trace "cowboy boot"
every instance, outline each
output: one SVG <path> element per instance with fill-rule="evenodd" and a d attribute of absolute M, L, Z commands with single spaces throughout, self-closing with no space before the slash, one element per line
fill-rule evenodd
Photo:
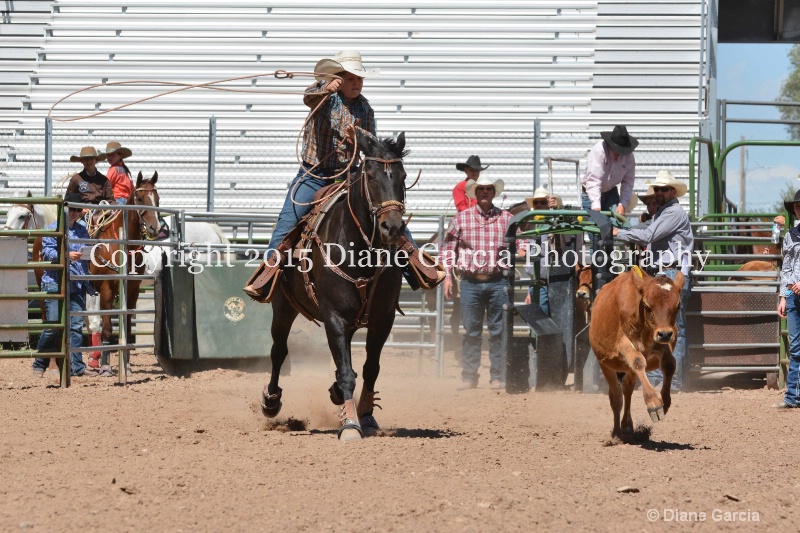
<path fill-rule="evenodd" d="M 402 236 L 398 244 L 398 248 L 405 251 L 409 257 L 408 264 L 403 270 L 409 272 L 422 288 L 426 290 L 432 289 L 444 281 L 446 274 L 444 268 L 432 256 L 416 247 L 406 236 Z M 412 283 L 412 288 L 416 289 Z"/>
<path fill-rule="evenodd" d="M 276 281 L 285 261 L 295 244 L 299 239 L 302 233 L 303 223 L 300 223 L 285 237 L 275 249 L 277 258 L 273 257 L 272 262 L 263 261 L 248 280 L 246 285 L 242 290 L 252 299 L 261 303 L 267 303 L 271 301 L 274 291 L 278 284 Z"/>

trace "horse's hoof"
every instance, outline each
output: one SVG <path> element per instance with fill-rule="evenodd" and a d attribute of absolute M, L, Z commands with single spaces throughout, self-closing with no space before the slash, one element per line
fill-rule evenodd
<path fill-rule="evenodd" d="M 339 441 L 343 443 L 358 441 L 362 440 L 362 433 L 357 429 L 351 428 L 343 429 L 339 433 Z"/>
<path fill-rule="evenodd" d="M 360 418 L 359 421 L 364 436 L 372 436 L 376 435 L 380 428 L 377 422 L 374 417 L 370 414 L 371 415 L 365 415 Z"/>
<path fill-rule="evenodd" d="M 658 406 L 660 407 L 648 408 L 648 412 L 650 415 L 651 419 L 654 423 L 664 419 L 665 417 L 665 412 L 663 406 Z"/>
<path fill-rule="evenodd" d="M 342 442 L 359 441 L 363 436 L 362 429 L 357 421 L 352 419 L 346 419 L 338 434 L 339 441 Z"/>
<path fill-rule="evenodd" d="M 344 403 L 343 394 L 340 388 L 336 382 L 334 382 L 329 389 L 330 399 L 334 405 L 343 405 Z"/>
<path fill-rule="evenodd" d="M 269 394 L 265 391 L 262 395 L 261 409 L 264 416 L 268 418 L 273 418 L 277 416 L 282 408 L 281 391 L 276 394 Z"/>

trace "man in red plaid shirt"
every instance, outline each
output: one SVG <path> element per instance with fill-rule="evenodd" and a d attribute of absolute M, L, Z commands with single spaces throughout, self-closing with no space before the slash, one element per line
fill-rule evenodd
<path fill-rule="evenodd" d="M 503 191 L 504 184 L 502 180 L 496 180 L 482 175 L 475 181 L 469 182 L 466 187 L 466 195 L 477 200 L 477 205 L 457 213 L 444 237 L 443 262 L 447 275 L 444 282 L 444 296 L 450 300 L 453 292 L 453 267 L 461 271 L 461 313 L 464 330 L 462 364 L 462 389 L 476 388 L 479 378 L 478 371 L 480 367 L 483 317 L 486 313 L 489 336 L 490 388 L 497 389 L 504 388 L 501 343 L 503 305 L 508 301 L 504 287 L 508 284 L 501 271 L 509 265 L 508 251 L 504 239 L 512 214 L 494 206 L 493 198 Z"/>

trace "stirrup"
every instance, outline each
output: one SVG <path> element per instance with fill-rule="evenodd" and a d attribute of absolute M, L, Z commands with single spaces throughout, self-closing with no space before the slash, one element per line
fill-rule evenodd
<path fill-rule="evenodd" d="M 278 276 L 281 270 L 280 264 L 270 266 L 263 261 L 253 275 L 248 280 L 246 286 L 242 289 L 249 297 L 255 301 L 262 303 L 269 303 L 278 284 Z"/>

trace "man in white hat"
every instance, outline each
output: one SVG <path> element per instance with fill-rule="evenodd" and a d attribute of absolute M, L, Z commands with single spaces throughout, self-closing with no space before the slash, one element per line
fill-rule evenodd
<path fill-rule="evenodd" d="M 362 93 L 364 78 L 377 77 L 381 69 L 368 70 L 363 66 L 360 53 L 352 50 L 339 51 L 332 59 L 321 59 L 314 68 L 318 82 L 308 88 L 303 101 L 311 110 L 305 128 L 301 167 L 289 187 L 289 191 L 273 230 L 264 260 L 242 290 L 255 300 L 263 303 L 270 302 L 273 280 L 282 267 L 282 261 L 295 243 L 286 238 L 304 216 L 313 209 L 311 203 L 316 192 L 333 181 L 335 177 L 347 178 L 343 174 L 356 150 L 356 130 L 377 137 L 374 111 Z M 410 283 L 430 288 L 439 284 L 444 279 L 431 269 L 425 272 L 415 269 L 413 275 L 422 278 L 419 282 L 410 275 L 406 276 Z M 407 228 L 405 236 L 412 245 L 411 263 L 420 264 L 415 258 L 419 253 Z M 356 161 L 350 169 L 350 173 L 357 172 Z M 434 277 L 427 276 L 431 271 Z"/>
<path fill-rule="evenodd" d="M 587 166 L 582 179 L 583 192 L 582 197 L 583 208 L 587 210 L 606 210 L 615 209 L 619 215 L 625 215 L 625 207 L 629 204 L 633 190 L 635 178 L 635 159 L 633 153 L 639 142 L 629 134 L 625 126 L 618 125 L 611 131 L 601 132 L 602 140 L 596 143 L 590 151 L 587 157 Z M 620 191 L 616 188 L 620 184 Z"/>
<path fill-rule="evenodd" d="M 466 196 L 466 185 L 471 181 L 477 180 L 480 175 L 481 171 L 487 169 L 490 165 L 481 166 L 480 156 L 475 155 L 471 155 L 465 163 L 460 163 L 456 164 L 456 169 L 462 171 L 466 174 L 465 178 L 458 183 L 453 189 L 452 193 L 456 209 L 459 213 L 475 205 L 477 200 Z"/>
<path fill-rule="evenodd" d="M 688 215 L 676 200 L 687 192 L 687 184 L 677 179 L 667 170 L 659 170 L 652 187 L 659 206 L 651 223 L 636 226 L 627 230 L 614 228 L 614 237 L 623 241 L 648 246 L 648 251 L 651 255 L 651 273 L 662 275 L 674 280 L 678 272 L 682 272 L 686 280 L 681 291 L 681 306 L 677 318 L 678 336 L 673 353 L 676 361 L 676 369 L 672 383 L 672 390 L 679 391 L 682 384 L 686 351 L 686 309 L 691 290 L 691 256 L 694 244 L 693 236 Z M 654 383 L 661 382 L 661 374 L 659 370 L 648 373 Z"/>
<path fill-rule="evenodd" d="M 485 313 L 489 335 L 490 387 L 496 389 L 503 388 L 504 365 L 500 343 L 501 339 L 503 306 L 508 302 L 504 288 L 507 284 L 502 272 L 506 264 L 500 251 L 506 248 L 504 237 L 512 214 L 494 206 L 493 199 L 503 190 L 504 184 L 501 179 L 494 180 L 481 174 L 477 180 L 468 182 L 466 186 L 466 195 L 477 200 L 476 205 L 456 214 L 444 236 L 442 259 L 447 275 L 444 281 L 444 297 L 450 299 L 453 293 L 453 267 L 461 271 L 460 295 L 461 313 L 464 330 L 462 360 L 462 389 L 477 388 L 480 367 L 483 319 Z"/>

